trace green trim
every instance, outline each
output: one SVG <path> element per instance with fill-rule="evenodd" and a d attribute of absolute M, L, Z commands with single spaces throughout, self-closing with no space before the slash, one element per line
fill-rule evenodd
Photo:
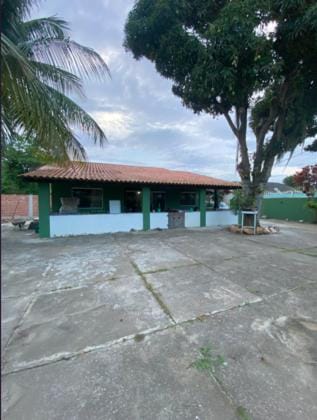
<path fill-rule="evenodd" d="M 199 200 L 200 218 L 200 225 L 201 227 L 205 227 L 206 225 L 206 190 L 204 189 L 200 189 L 199 192 Z"/>
<path fill-rule="evenodd" d="M 149 230 L 150 228 L 150 198 L 151 196 L 149 187 L 143 187 L 142 190 L 142 202 L 143 222 L 143 230 Z"/>
<path fill-rule="evenodd" d="M 39 183 L 39 236 L 43 238 L 48 237 L 50 237 L 50 223 L 49 219 L 50 207 L 50 187 L 49 183 Z"/>

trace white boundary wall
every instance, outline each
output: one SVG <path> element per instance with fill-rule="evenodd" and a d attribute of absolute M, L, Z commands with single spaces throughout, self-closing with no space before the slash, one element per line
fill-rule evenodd
<path fill-rule="evenodd" d="M 132 229 L 139 230 L 143 229 L 143 213 L 122 213 L 118 214 L 102 214 L 80 215 L 50 215 L 50 237 L 59 236 L 94 234 L 121 232 L 127 232 Z"/>
<path fill-rule="evenodd" d="M 200 227 L 200 211 L 194 211 L 192 212 L 185 212 L 185 227 Z"/>
<path fill-rule="evenodd" d="M 206 214 L 206 226 L 217 226 L 222 225 L 224 226 L 238 223 L 238 215 L 236 215 L 230 210 L 222 210 L 220 211 L 207 211 Z"/>
<path fill-rule="evenodd" d="M 163 229 L 167 229 L 168 227 L 168 213 L 166 212 L 157 212 L 155 213 L 150 213 L 150 229 L 160 228 Z"/>

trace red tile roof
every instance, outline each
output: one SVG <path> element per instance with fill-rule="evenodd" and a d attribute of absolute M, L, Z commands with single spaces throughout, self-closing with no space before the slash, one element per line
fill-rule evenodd
<path fill-rule="evenodd" d="M 48 165 L 43 166 L 38 169 L 22 175 L 25 179 L 38 181 L 45 180 L 69 180 L 92 181 L 124 183 L 161 184 L 182 185 L 236 188 L 240 187 L 240 184 L 236 182 L 231 182 L 207 176 L 196 174 L 190 172 L 171 170 L 162 168 L 133 166 L 103 163 L 83 162 L 72 162 L 66 166 Z"/>

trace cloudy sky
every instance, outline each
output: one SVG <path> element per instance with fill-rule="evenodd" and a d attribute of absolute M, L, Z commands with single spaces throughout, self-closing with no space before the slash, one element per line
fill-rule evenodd
<path fill-rule="evenodd" d="M 224 118 L 215 119 L 205 114 L 197 116 L 183 106 L 180 100 L 171 93 L 171 82 L 161 77 L 155 70 L 154 65 L 145 60 L 135 61 L 130 53 L 126 52 L 122 46 L 124 35 L 123 30 L 125 21 L 134 1 L 130 0 L 43 0 L 35 10 L 32 17 L 39 17 L 57 15 L 68 21 L 71 27 L 71 38 L 98 51 L 110 67 L 112 78 L 102 83 L 87 81 L 85 85 L 86 99 L 77 99 L 78 103 L 95 118 L 104 130 L 108 138 L 108 143 L 103 149 L 82 138 L 88 154 L 89 160 L 93 161 L 166 167 L 171 169 L 188 170 L 229 180 L 238 179 L 235 169 L 236 142 Z M 316 159 L 313 153 L 305 152 L 299 147 L 289 163 L 286 156 L 273 170 L 271 181 L 279 181 L 303 166 L 313 163 Z"/>

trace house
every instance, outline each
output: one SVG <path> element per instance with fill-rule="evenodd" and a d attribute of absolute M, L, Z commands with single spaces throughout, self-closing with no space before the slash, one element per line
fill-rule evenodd
<path fill-rule="evenodd" d="M 39 232 L 41 237 L 48 237 L 116 232 L 135 230 L 144 230 L 179 226 L 190 227 L 236 224 L 236 216 L 229 210 L 218 210 L 219 204 L 218 193 L 240 188 L 240 184 L 188 172 L 171 170 L 160 168 L 85 162 L 72 162 L 64 166 L 43 166 L 36 170 L 23 175 L 24 179 L 39 183 Z"/>
<path fill-rule="evenodd" d="M 265 186 L 265 193 L 288 193 L 294 191 L 296 190 L 294 188 L 289 186 L 282 183 L 272 182 L 268 182 Z"/>

